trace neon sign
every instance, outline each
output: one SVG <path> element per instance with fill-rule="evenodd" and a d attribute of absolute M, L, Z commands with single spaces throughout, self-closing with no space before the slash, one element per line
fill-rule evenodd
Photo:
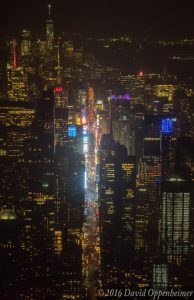
<path fill-rule="evenodd" d="M 110 100 L 127 100 L 127 101 L 131 100 L 131 98 L 129 94 L 127 93 L 126 93 L 122 95 L 115 95 L 115 94 L 110 96 Z"/>

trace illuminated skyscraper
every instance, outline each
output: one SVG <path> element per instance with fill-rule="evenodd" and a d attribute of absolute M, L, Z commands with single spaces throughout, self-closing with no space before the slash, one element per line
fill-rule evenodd
<path fill-rule="evenodd" d="M 64 146 L 68 139 L 67 138 L 67 132 L 68 118 L 67 99 L 67 93 L 62 86 L 58 86 L 54 89 L 55 109 L 55 145 L 62 145 Z"/>
<path fill-rule="evenodd" d="M 1 251 L 1 270 L 7 270 L 7 272 L 1 275 L 1 281 L 5 287 L 0 291 L 4 291 L 4 295 L 1 294 L 1 298 L 12 298 L 14 292 L 16 298 L 18 295 L 18 291 L 20 285 L 17 281 L 17 288 L 14 284 L 15 278 L 19 281 L 19 277 L 22 273 L 23 263 L 21 263 L 22 251 L 23 243 L 21 226 L 23 213 L 22 206 L 22 201 L 27 195 L 26 191 L 27 187 L 26 180 L 25 155 L 24 151 L 25 145 L 30 136 L 30 132 L 29 128 L 33 121 L 35 114 L 34 104 L 28 102 L 10 101 L 2 100 L 0 106 L 0 127 L 1 131 L 0 146 L 0 199 L 0 215 L 1 239 L 0 243 Z M 29 247 L 30 241 L 29 234 L 30 228 L 26 228 L 26 240 Z M 10 289 L 11 284 L 14 290 Z"/>
<path fill-rule="evenodd" d="M 46 21 L 46 32 L 47 44 L 48 50 L 52 51 L 53 49 L 54 32 L 53 27 L 53 21 L 51 17 L 51 5 L 49 2 L 48 7 L 48 19 Z"/>
<path fill-rule="evenodd" d="M 162 207 L 161 236 L 162 250 L 164 255 L 166 255 L 168 262 L 177 264 L 178 265 L 189 255 L 190 247 L 190 234 L 191 230 L 190 225 L 191 201 L 191 193 L 190 186 L 189 182 L 185 181 L 178 177 L 169 177 L 162 185 Z"/>
<path fill-rule="evenodd" d="M 153 269 L 153 285 L 154 289 L 162 290 L 166 290 L 168 287 L 168 266 L 167 264 L 163 264 L 157 263 L 158 264 L 154 264 Z"/>
<path fill-rule="evenodd" d="M 194 151 L 193 153 L 194 145 L 194 139 L 186 136 L 184 136 L 177 139 L 175 154 L 175 164 L 176 170 L 179 175 L 184 178 L 191 179 L 194 183 Z"/>
<path fill-rule="evenodd" d="M 30 270 L 31 273 L 30 278 L 33 283 L 29 289 L 25 293 L 26 298 L 31 294 L 34 298 L 39 299 L 40 295 L 51 295 L 53 291 L 57 291 L 55 287 L 48 287 L 48 282 L 51 278 L 51 269 L 55 253 L 55 241 L 58 237 L 55 226 L 56 203 L 55 199 L 55 179 L 54 156 L 54 96 L 52 91 L 44 91 L 41 98 L 37 100 L 36 111 L 36 115 L 33 123 L 30 129 L 30 135 L 25 147 L 25 167 L 27 176 L 26 189 L 27 194 L 22 203 L 23 221 L 22 249 L 23 257 L 23 267 L 21 277 L 21 283 Z M 27 269 L 25 266 L 28 260 L 29 261 Z M 41 281 L 41 288 L 38 282 Z M 30 261 L 30 256 L 33 257 Z"/>
<path fill-rule="evenodd" d="M 134 230 L 135 238 L 135 250 L 138 254 L 138 252 L 142 252 L 146 253 L 147 252 L 148 242 L 148 233 L 147 228 L 148 230 L 149 216 L 149 212 L 148 214 L 149 208 L 148 193 L 147 189 L 143 188 L 137 188 L 136 196 L 135 209 L 135 221 L 134 226 L 135 226 Z"/>
<path fill-rule="evenodd" d="M 21 50 L 21 56 L 30 56 L 31 54 L 31 40 L 30 31 L 24 30 L 22 32 Z"/>
<path fill-rule="evenodd" d="M 0 261 L 0 279 L 1 281 L 0 296 L 3 300 L 4 298 L 10 299 L 14 297 L 17 293 L 18 288 L 16 283 L 19 273 L 19 269 L 20 269 L 18 261 L 19 259 L 19 238 L 18 236 L 19 232 L 18 219 L 13 209 L 7 208 L 1 208 L 0 213 L 0 230 L 1 234 L 0 241 L 0 254 L 1 252 Z M 9 285 L 9 290 L 8 288 Z"/>
<path fill-rule="evenodd" d="M 162 119 L 161 124 L 161 140 L 160 144 L 161 152 L 161 173 L 163 177 L 167 176 L 172 175 L 173 171 L 174 171 L 175 159 L 175 141 L 176 143 L 175 131 L 173 123 L 174 123 L 172 118 L 168 118 L 166 119 Z"/>
<path fill-rule="evenodd" d="M 57 50 L 57 65 L 56 69 L 57 73 L 57 85 L 61 85 L 61 71 L 60 56 L 60 47 L 59 42 L 58 40 L 58 45 L 56 46 Z"/>
<path fill-rule="evenodd" d="M 8 63 L 7 64 L 7 95 L 9 99 L 17 101 L 22 101 L 27 100 L 28 94 L 28 77 L 24 70 L 23 66 L 19 66 L 17 62 L 16 46 L 16 42 L 15 40 L 10 43 L 11 49 L 10 59 Z"/>
<path fill-rule="evenodd" d="M 28 87 L 27 83 L 28 81 L 27 74 L 24 73 L 23 67 L 19 67 L 13 68 L 9 63 L 7 66 L 7 95 L 9 99 L 17 101 L 22 101 L 27 100 L 28 94 Z"/>
<path fill-rule="evenodd" d="M 85 196 L 84 192 L 85 184 L 84 175 L 85 167 L 84 160 L 84 156 L 75 151 L 76 146 L 72 145 L 77 142 L 74 137 L 74 142 L 69 143 L 68 148 L 68 158 L 67 189 L 66 195 L 67 211 L 67 218 L 66 222 L 67 230 L 67 237 L 64 243 L 64 258 L 63 295 L 64 299 L 84 299 L 83 294 L 82 267 L 82 244 L 83 234 L 82 230 L 84 219 L 84 204 Z"/>
<path fill-rule="evenodd" d="M 132 254 L 133 244 L 133 232 L 134 202 L 136 189 L 135 178 L 135 162 L 134 157 L 127 156 L 127 149 L 119 144 L 116 144 L 110 135 L 103 135 L 101 140 L 100 153 L 99 195 L 100 211 L 100 224 L 101 246 L 101 254 L 102 278 L 104 285 L 113 285 L 119 282 L 128 280 L 129 267 L 130 263 L 130 255 Z"/>
<path fill-rule="evenodd" d="M 34 103 L 14 101 L 1 100 L 0 107 L 0 126 L 1 130 L 0 147 L 0 171 L 1 169 L 0 184 L 1 187 L 0 192 L 0 205 L 9 205 L 12 207 L 19 209 L 19 199 L 21 196 L 21 189 L 24 185 L 21 176 L 21 171 L 24 159 L 24 147 L 26 142 L 29 137 L 29 128 L 33 121 L 35 114 Z"/>
<path fill-rule="evenodd" d="M 143 128 L 144 137 L 143 146 L 143 156 L 140 162 L 140 172 L 139 181 L 142 187 L 146 189 L 147 193 L 147 199 L 145 200 L 145 204 L 144 208 L 145 210 L 147 205 L 147 214 L 144 219 L 145 231 L 144 240 L 145 246 L 144 250 L 149 257 L 150 261 L 151 261 L 156 252 L 156 248 L 158 239 L 158 228 L 159 206 L 159 187 L 158 180 L 161 175 L 160 152 L 160 131 L 161 117 L 157 115 L 147 115 L 144 117 Z"/>
<path fill-rule="evenodd" d="M 119 81 L 120 79 L 120 83 L 123 89 L 131 95 L 131 100 L 133 104 L 142 104 L 144 100 L 145 79 L 143 72 L 139 72 L 141 73 L 137 75 L 130 75 L 132 74 L 124 75 L 120 76 Z"/>

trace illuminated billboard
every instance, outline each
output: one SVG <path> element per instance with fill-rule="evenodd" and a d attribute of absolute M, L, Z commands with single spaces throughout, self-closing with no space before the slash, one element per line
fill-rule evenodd
<path fill-rule="evenodd" d="M 88 133 L 88 130 L 87 125 L 83 125 L 83 134 L 85 137 Z"/>
<path fill-rule="evenodd" d="M 76 125 L 69 125 L 68 128 L 68 137 L 76 137 L 77 133 L 77 130 Z"/>
<path fill-rule="evenodd" d="M 87 124 L 87 120 L 86 116 L 82 116 L 81 121 L 82 125 L 86 125 Z"/>
<path fill-rule="evenodd" d="M 169 133 L 173 131 L 172 125 L 173 121 L 173 119 L 169 119 L 169 118 L 167 119 L 162 119 L 161 126 L 161 132 L 164 133 Z"/>

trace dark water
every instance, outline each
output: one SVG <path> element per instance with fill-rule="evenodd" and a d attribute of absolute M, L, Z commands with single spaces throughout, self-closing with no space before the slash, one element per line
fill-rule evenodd
<path fill-rule="evenodd" d="M 165 66 L 167 73 L 175 74 L 182 78 L 186 79 L 190 77 L 194 77 L 194 60 L 183 60 L 177 61 L 170 59 L 171 56 L 178 53 L 178 55 L 182 56 L 187 55 L 191 56 L 193 54 L 194 58 L 194 45 L 185 47 L 175 46 L 163 47 L 155 43 L 146 43 L 134 42 L 130 44 L 122 43 L 109 43 L 109 47 L 107 47 L 105 42 L 98 43 L 92 42 L 94 43 L 87 43 L 85 46 L 86 52 L 90 52 L 94 54 L 97 60 L 100 64 L 110 66 L 121 69 L 122 71 L 127 72 L 135 73 L 141 70 L 148 73 L 153 72 L 163 72 Z"/>

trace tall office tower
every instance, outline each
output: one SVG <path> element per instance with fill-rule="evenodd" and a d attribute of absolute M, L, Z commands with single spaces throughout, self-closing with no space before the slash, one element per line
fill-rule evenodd
<path fill-rule="evenodd" d="M 0 230 L 1 234 L 0 241 L 0 254 L 1 252 L 0 261 L 0 277 L 1 283 L 0 288 L 0 295 L 1 299 L 13 299 L 17 293 L 16 292 L 18 287 L 17 283 L 19 267 L 19 241 L 18 237 L 19 231 L 19 222 L 15 212 L 13 208 L 2 207 L 0 211 Z"/>
<path fill-rule="evenodd" d="M 68 110 L 64 108 L 56 108 L 55 113 L 55 145 L 58 145 L 65 146 L 65 145 L 68 141 Z"/>
<path fill-rule="evenodd" d="M 29 136 L 29 128 L 33 121 L 35 114 L 35 109 L 33 103 L 25 102 L 2 100 L 0 104 L 0 125 L 1 129 L 0 148 L 0 167 L 1 172 L 0 181 L 1 188 L 0 199 L 0 205 L 9 205 L 14 208 L 18 211 L 20 203 L 20 196 L 21 198 L 20 189 L 23 184 L 20 173 L 21 171 L 24 159 L 24 146 Z"/>
<path fill-rule="evenodd" d="M 30 56 L 31 54 L 31 38 L 30 31 L 28 31 L 24 29 L 23 29 L 22 33 L 21 48 L 21 54 L 22 58 L 23 56 L 27 57 L 25 56 Z"/>
<path fill-rule="evenodd" d="M 55 171 L 56 181 L 55 190 L 56 188 L 55 197 L 55 228 L 58 233 L 58 235 L 61 235 L 62 239 L 63 240 L 66 236 L 67 238 L 67 222 L 68 218 L 67 201 L 67 189 L 68 167 L 68 152 L 67 145 L 63 145 L 57 144 L 55 148 Z M 55 238 L 55 251 L 57 255 L 59 255 L 63 253 L 63 247 Z"/>
<path fill-rule="evenodd" d="M 130 105 L 131 97 L 130 95 L 126 93 L 127 94 L 113 94 L 109 97 L 108 102 L 109 100 L 109 109 L 110 117 L 112 117 L 114 121 L 115 120 L 126 118 L 128 118 L 130 111 Z"/>
<path fill-rule="evenodd" d="M 26 176 L 24 160 L 24 146 L 29 137 L 30 133 L 29 128 L 33 121 L 35 114 L 34 105 L 31 103 L 2 100 L 0 104 L 0 127 L 1 131 L 0 146 L 0 198 L 0 208 L 1 246 L 1 257 L 0 268 L 5 273 L 1 276 L 3 285 L 3 296 L 1 293 L 1 298 L 11 299 L 18 296 L 19 288 L 18 282 L 21 273 L 22 263 L 21 257 L 22 239 L 21 240 L 22 233 L 21 231 L 22 201 L 27 196 L 26 189 Z M 27 240 L 29 236 L 27 233 Z"/>
<path fill-rule="evenodd" d="M 164 263 L 157 262 L 157 263 L 153 265 L 153 280 L 152 285 L 153 283 L 153 288 L 156 290 L 167 290 L 168 288 L 168 283 L 169 285 L 168 278 L 168 265 Z"/>
<path fill-rule="evenodd" d="M 144 75 L 141 71 L 140 74 L 136 75 L 132 75 L 128 74 L 129 75 L 124 75 L 120 76 L 119 80 L 122 87 L 125 91 L 129 93 L 132 99 L 132 103 L 135 104 L 141 104 L 144 102 L 144 98 L 145 80 Z"/>
<path fill-rule="evenodd" d="M 18 67 L 20 66 L 14 67 L 8 63 L 7 66 L 7 95 L 9 99 L 17 101 L 26 101 L 28 98 L 28 79 L 27 75 L 24 71 L 23 67 Z"/>
<path fill-rule="evenodd" d="M 134 232 L 135 237 L 134 244 L 135 249 L 136 253 L 142 253 L 147 251 L 148 243 L 147 244 L 148 234 L 147 229 L 149 220 L 148 216 L 149 216 L 148 212 L 149 210 L 148 193 L 147 189 L 143 187 L 138 187 L 136 193 L 135 213 Z"/>
<path fill-rule="evenodd" d="M 67 98 L 67 93 L 62 86 L 58 86 L 54 89 L 55 107 L 55 145 L 59 145 L 63 146 L 67 143 L 68 139 L 67 135 L 68 125 L 68 117 Z"/>
<path fill-rule="evenodd" d="M 68 215 L 66 220 L 67 226 L 67 238 L 64 244 L 64 258 L 63 295 L 64 299 L 84 299 L 84 293 L 82 277 L 82 249 L 83 231 L 82 231 L 84 219 L 84 212 L 85 190 L 84 192 L 85 184 L 85 167 L 84 156 L 80 154 L 73 149 L 77 148 L 72 144 L 77 143 L 74 136 L 74 142 L 69 143 L 68 148 L 68 153 L 67 194 L 66 192 L 67 210 Z"/>
<path fill-rule="evenodd" d="M 52 280 L 52 268 L 55 252 L 55 247 L 54 238 L 56 233 L 54 228 L 56 200 L 55 199 L 55 179 L 54 156 L 54 96 L 52 91 L 44 91 L 41 99 L 37 99 L 36 115 L 33 123 L 31 127 L 31 134 L 26 144 L 25 163 L 27 178 L 27 194 L 21 203 L 23 214 L 23 227 L 22 244 L 23 258 L 21 262 L 22 266 L 22 271 L 20 277 L 20 283 L 25 286 L 23 292 L 26 297 L 30 297 L 37 299 L 51 295 L 55 292 L 56 288 L 55 283 L 49 284 Z"/>
<path fill-rule="evenodd" d="M 190 94 L 188 90 L 181 88 L 180 89 L 176 91 L 176 93 L 174 97 L 174 110 L 178 119 L 178 121 L 180 125 L 180 134 L 182 135 L 189 136 L 193 138 L 194 138 L 194 133 L 193 118 L 190 116 L 193 115 L 194 109 L 194 105 L 192 100 L 193 98 L 192 94 Z"/>
<path fill-rule="evenodd" d="M 130 107 L 130 96 L 127 94 L 120 95 L 116 95 L 112 94 L 109 99 L 109 117 L 111 120 L 112 131 L 114 140 L 119 142 L 120 144 L 125 146 L 127 148 L 128 154 L 133 155 L 135 154 L 135 150 L 134 145 L 135 147 L 134 138 L 135 138 L 134 133 L 132 130 L 129 113 Z"/>
<path fill-rule="evenodd" d="M 66 90 L 60 85 L 61 86 L 57 86 L 54 90 L 55 102 L 56 108 L 67 108 L 68 104 L 68 99 L 67 90 Z"/>
<path fill-rule="evenodd" d="M 151 256 L 155 252 L 155 248 L 157 243 L 158 227 L 158 215 L 159 211 L 158 210 L 159 206 L 158 197 L 158 185 L 157 180 L 161 175 L 160 150 L 160 131 L 161 117 L 157 115 L 146 115 L 144 121 L 144 141 L 143 148 L 144 150 L 143 157 L 140 163 L 140 169 L 139 182 L 147 189 L 148 193 L 148 206 L 149 204 L 148 212 L 148 216 L 149 220 L 147 230 L 149 233 L 147 241 L 147 248 Z"/>
<path fill-rule="evenodd" d="M 57 218 L 55 224 L 57 227 L 57 233 L 60 238 L 61 235 L 62 243 L 59 250 L 58 248 L 58 261 L 55 268 L 56 274 L 60 268 L 61 273 L 58 277 L 60 280 L 61 297 L 65 299 L 71 298 L 78 299 L 84 299 L 84 294 L 82 276 L 82 241 L 83 235 L 82 230 L 84 219 L 84 202 L 85 198 L 84 189 L 84 182 L 85 184 L 84 176 L 85 167 L 84 156 L 80 154 L 81 147 L 77 145 L 78 141 L 78 133 L 75 125 L 69 125 L 68 130 L 68 141 L 63 145 L 56 145 L 55 153 L 56 169 L 56 180 L 57 178 L 56 187 L 57 192 L 56 195 L 56 214 Z"/>
<path fill-rule="evenodd" d="M 60 87 L 62 79 L 61 78 L 61 66 L 60 51 L 60 45 L 58 40 L 58 45 L 54 47 L 58 48 L 57 49 L 57 67 L 55 67 L 57 74 L 56 76 L 57 78 L 56 82 L 58 86 L 59 85 Z"/>
<path fill-rule="evenodd" d="M 64 274 L 68 273 L 68 272 L 65 260 L 67 255 L 66 251 L 67 247 L 68 233 L 68 213 L 67 190 L 67 184 L 69 160 L 68 155 L 68 111 L 66 103 L 65 93 L 63 87 L 58 86 L 54 89 L 55 111 L 55 174 L 55 201 L 54 234 L 54 249 L 55 259 L 54 268 L 53 274 L 58 274 L 60 270 L 57 280 L 58 292 L 61 298 L 64 291 Z"/>
<path fill-rule="evenodd" d="M 189 182 L 178 177 L 170 177 L 162 183 L 162 191 L 161 195 L 162 203 L 162 209 L 161 232 L 161 238 L 162 252 L 166 257 L 169 263 L 179 265 L 188 257 L 190 249 L 190 244 L 191 230 L 190 226 L 191 202 L 191 187 Z"/>
<path fill-rule="evenodd" d="M 137 163 L 139 162 L 143 155 L 143 144 L 144 138 L 143 131 L 144 113 L 140 112 L 138 112 L 133 111 L 130 115 L 126 115 L 128 114 L 122 116 L 118 119 L 112 121 L 114 139 L 127 148 L 128 152 L 129 155 L 133 155 L 137 157 L 136 158 Z"/>
<path fill-rule="evenodd" d="M 175 145 L 176 141 L 175 130 L 173 124 L 173 119 L 162 119 L 161 126 L 161 142 L 160 146 L 161 150 L 161 176 L 166 177 L 173 174 L 174 170 L 175 160 Z"/>
<path fill-rule="evenodd" d="M 63 50 L 64 48 L 65 61 L 68 66 L 72 65 L 73 55 L 74 51 L 74 47 L 72 43 L 70 42 L 66 42 L 65 41 L 64 46 Z"/>
<path fill-rule="evenodd" d="M 77 65 L 81 65 L 83 61 L 83 50 L 82 48 L 78 48 L 74 50 L 73 57 L 73 64 Z"/>
<path fill-rule="evenodd" d="M 125 146 L 127 148 L 128 154 L 133 155 L 135 155 L 135 133 L 133 129 L 132 131 L 132 128 L 130 120 L 125 115 L 124 117 L 119 119 L 120 120 L 114 120 L 112 121 L 113 133 L 114 140 L 119 142 L 120 144 Z"/>
<path fill-rule="evenodd" d="M 183 137 L 179 137 L 177 140 L 175 151 L 175 164 L 176 172 L 181 176 L 179 177 L 190 179 L 193 181 L 194 181 L 194 151 L 193 153 L 194 145 L 194 139 L 190 137 L 184 136 Z"/>
<path fill-rule="evenodd" d="M 132 118 L 132 129 L 131 127 L 132 133 L 132 149 L 135 148 L 135 151 L 136 161 L 138 165 L 140 162 L 140 160 L 143 156 L 144 135 L 144 117 L 145 111 L 136 111 Z M 135 139 L 135 144 L 134 142 Z M 135 134 L 135 138 L 134 136 Z M 133 145 L 134 144 L 136 145 Z"/>
<path fill-rule="evenodd" d="M 41 59 L 44 61 L 47 59 L 45 59 L 47 56 L 47 41 L 38 40 L 37 43 L 38 49 L 38 53 Z"/>
<path fill-rule="evenodd" d="M 133 230 L 134 202 L 136 189 L 135 176 L 135 158 L 127 155 L 127 149 L 114 141 L 110 135 L 103 135 L 101 140 L 100 149 L 100 161 L 99 184 L 99 199 L 100 221 L 101 254 L 101 269 L 103 286 L 110 286 L 127 283 L 130 279 L 130 262 L 133 246 Z"/>
<path fill-rule="evenodd" d="M 54 36 L 53 25 L 53 21 L 51 17 L 51 4 L 48 4 L 48 19 L 46 21 L 46 30 L 47 46 L 48 50 L 51 51 L 53 50 L 53 44 Z"/>

